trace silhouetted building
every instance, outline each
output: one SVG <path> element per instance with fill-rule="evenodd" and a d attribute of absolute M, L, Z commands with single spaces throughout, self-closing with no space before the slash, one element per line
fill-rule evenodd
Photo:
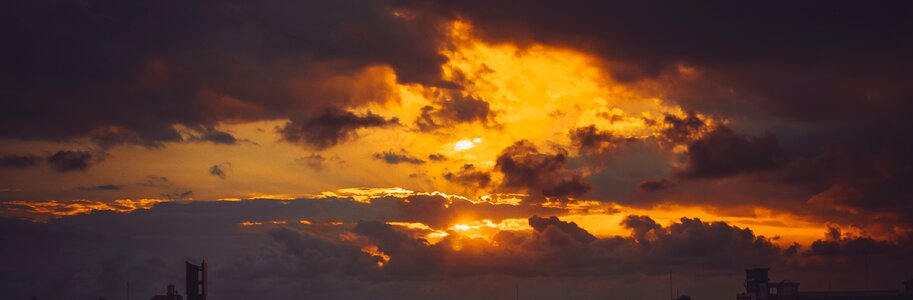
<path fill-rule="evenodd" d="M 187 300 L 205 300 L 207 293 L 207 272 L 208 268 L 205 260 L 198 266 L 186 261 L 186 292 Z"/>
<path fill-rule="evenodd" d="M 786 280 L 779 282 L 770 282 L 768 275 L 769 269 L 765 268 L 747 269 L 745 284 L 746 292 L 737 294 L 736 299 L 739 300 L 913 300 L 913 280 L 904 282 L 905 290 L 901 291 L 880 290 L 864 291 L 799 291 L 799 283 Z"/>
<path fill-rule="evenodd" d="M 674 299 L 675 300 L 691 300 L 691 297 L 686 295 L 680 295 L 680 296 Z"/>
<path fill-rule="evenodd" d="M 169 284 L 167 287 L 167 291 L 166 295 L 157 295 L 151 298 L 151 300 L 184 300 L 182 296 L 178 294 L 178 293 L 173 284 Z"/>

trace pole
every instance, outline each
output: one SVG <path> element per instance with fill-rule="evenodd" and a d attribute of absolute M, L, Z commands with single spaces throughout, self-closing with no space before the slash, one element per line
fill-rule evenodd
<path fill-rule="evenodd" d="M 673 294 L 672 277 L 672 272 L 670 269 L 669 274 L 669 284 L 670 300 L 673 300 L 674 298 Z"/>
<path fill-rule="evenodd" d="M 867 251 L 864 255 L 865 265 L 865 280 L 866 290 L 868 290 L 870 289 L 869 284 L 869 266 L 868 255 Z"/>

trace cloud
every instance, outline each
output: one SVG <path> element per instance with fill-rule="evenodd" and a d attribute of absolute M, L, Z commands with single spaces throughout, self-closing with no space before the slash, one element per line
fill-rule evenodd
<path fill-rule="evenodd" d="M 226 168 L 230 168 L 230 163 L 222 163 L 220 164 L 214 165 L 210 167 L 208 173 L 213 176 L 219 177 L 219 178 L 224 180 L 227 176 L 227 172 Z"/>
<path fill-rule="evenodd" d="M 61 150 L 50 155 L 47 159 L 47 161 L 53 169 L 59 172 L 63 172 L 82 171 L 86 170 L 90 167 L 95 156 L 91 153 L 86 151 L 79 151 Z"/>
<path fill-rule="evenodd" d="M 388 164 L 397 164 L 404 163 L 416 165 L 425 163 L 425 161 L 418 158 L 408 153 L 404 148 L 399 151 L 401 152 L 387 151 L 380 153 L 375 153 L 372 157 L 376 160 L 380 160 Z"/>
<path fill-rule="evenodd" d="M 650 241 L 655 240 L 656 235 L 665 233 L 665 232 L 661 225 L 657 223 L 651 218 L 647 216 L 635 215 L 628 215 L 619 224 L 631 230 L 631 236 L 637 241 L 643 245 L 648 246 Z"/>
<path fill-rule="evenodd" d="M 0 157 L 0 168 L 25 168 L 35 166 L 41 161 L 41 157 L 34 155 L 27 155 L 7 154 Z"/>
<path fill-rule="evenodd" d="M 627 216 L 621 224 L 632 230 L 634 239 L 658 262 L 662 261 L 674 264 L 686 263 L 683 260 L 692 260 L 687 264 L 704 264 L 708 267 L 717 267 L 759 264 L 764 265 L 772 265 L 781 259 L 782 249 L 773 244 L 770 239 L 762 236 L 756 236 L 750 229 L 735 227 L 723 222 L 704 222 L 696 218 L 683 218 L 667 227 L 661 227 L 650 218 L 645 216 Z"/>
<path fill-rule="evenodd" d="M 236 144 L 238 141 L 238 139 L 230 133 L 218 130 L 210 127 L 211 128 L 204 128 L 200 131 L 200 135 L 192 138 L 192 140 L 203 141 L 210 142 L 215 144 L 232 145 Z"/>
<path fill-rule="evenodd" d="M 442 154 L 436 153 L 431 153 L 433 154 L 429 154 L 428 159 L 432 161 L 438 162 L 447 160 L 447 157 Z"/>
<path fill-rule="evenodd" d="M 694 139 L 696 136 L 704 131 L 708 130 L 708 126 L 705 120 L 699 117 L 694 111 L 686 113 L 685 117 L 680 117 L 670 114 L 666 114 L 663 118 L 663 123 L 666 127 L 661 132 L 664 138 L 674 143 L 686 143 Z"/>
<path fill-rule="evenodd" d="M 581 153 L 592 155 L 604 155 L 608 151 L 617 147 L 622 144 L 633 141 L 633 139 L 624 138 L 615 135 L 610 132 L 600 130 L 593 125 L 575 128 L 570 131 L 571 144 Z"/>
<path fill-rule="evenodd" d="M 137 183 L 142 186 L 153 187 L 168 187 L 173 186 L 173 182 L 168 179 L 167 177 L 154 175 L 149 175 L 146 177 L 146 181 Z"/>
<path fill-rule="evenodd" d="M 653 1 L 633 3 L 595 3 L 580 1 L 567 6 L 545 1 L 533 1 L 519 7 L 510 1 L 462 1 L 455 3 L 441 1 L 429 6 L 428 13 L 447 19 L 456 16 L 473 25 L 474 33 L 490 43 L 543 44 L 580 50 L 602 59 L 615 81 L 632 82 L 660 78 L 669 74 L 680 74 L 662 82 L 670 86 L 683 86 L 661 94 L 694 109 L 750 116 L 771 113 L 797 120 L 852 117 L 877 118 L 877 111 L 896 117 L 909 113 L 911 106 L 901 100 L 910 95 L 910 78 L 901 75 L 913 65 L 904 54 L 913 47 L 902 38 L 913 33 L 913 28 L 904 22 L 909 16 L 907 4 L 894 4 L 887 7 L 872 5 L 861 6 L 849 1 L 837 1 L 825 12 L 811 2 L 797 6 L 780 3 L 743 3 L 697 8 L 682 4 L 657 6 Z M 656 22 L 644 26 L 635 26 L 645 17 Z M 847 22 L 865 25 L 848 32 Z M 866 105 L 877 98 L 879 105 Z M 695 76 L 702 80 L 688 80 Z"/>
<path fill-rule="evenodd" d="M 905 233 L 891 240 L 881 240 L 866 236 L 864 232 L 860 235 L 844 233 L 837 227 L 830 226 L 824 238 L 812 242 L 808 248 L 796 251 L 800 259 L 811 262 L 811 268 L 827 268 L 826 266 L 853 261 L 861 261 L 874 270 L 891 269 L 890 265 L 910 263 L 908 252 L 913 251 L 913 235 Z"/>
<path fill-rule="evenodd" d="M 539 232 L 543 232 L 550 227 L 554 227 L 563 232 L 572 236 L 576 240 L 582 243 L 589 243 L 595 241 L 596 237 L 580 227 L 574 222 L 567 222 L 559 220 L 557 217 L 552 216 L 548 218 L 543 218 L 536 216 L 529 217 L 529 225 L 535 230 Z"/>
<path fill-rule="evenodd" d="M 480 276 L 509 283 L 521 278 L 537 278 L 582 280 L 590 276 L 665 276 L 670 268 L 682 273 L 708 274 L 759 265 L 788 267 L 794 270 L 816 272 L 816 260 L 834 256 L 807 252 L 787 257 L 788 249 L 773 244 L 770 238 L 755 235 L 750 229 L 685 217 L 663 226 L 647 216 L 626 216 L 621 225 L 632 232 L 625 236 L 596 237 L 573 223 L 554 217 L 529 217 L 530 230 L 496 230 L 489 239 L 461 235 L 456 231 L 434 244 L 404 228 L 386 222 L 416 220 L 437 209 L 449 210 L 462 205 L 485 205 L 454 202 L 447 208 L 435 197 L 417 198 L 407 202 L 376 199 L 371 204 L 333 198 L 292 201 L 259 200 L 227 202 L 162 203 L 123 213 L 102 211 L 36 222 L 0 218 L 0 245 L 16 245 L 0 248 L 0 268 L 20 270 L 17 277 L 30 282 L 26 284 L 4 281 L 7 295 L 17 297 L 60 295 L 94 297 L 120 294 L 126 281 L 130 281 L 132 294 L 155 294 L 166 284 L 182 279 L 182 261 L 206 259 L 210 265 L 211 295 L 223 295 L 225 299 L 248 299 L 260 294 L 279 299 L 303 296 L 321 299 L 343 298 L 350 293 L 372 294 L 375 283 L 395 289 L 411 289 L 410 282 L 419 278 L 422 285 L 455 282 Z M 882 271 L 872 279 L 896 281 L 891 272 L 909 270 L 909 257 L 895 261 L 895 265 L 877 265 Z M 899 244 L 887 243 L 884 253 L 903 253 Z M 405 214 L 391 209 L 431 205 Z M 260 225 L 240 226 L 243 221 L 259 221 Z M 428 222 L 437 228 L 453 223 Z M 459 290 L 446 291 L 455 295 L 466 295 Z M 116 234 L 106 229 L 118 228 Z M 73 277 L 73 269 L 81 270 Z"/>
<path fill-rule="evenodd" d="M 38 16 L 25 19 L 11 19 L 4 33 L 16 47 L 3 48 L 1 57 L 17 57 L 3 64 L 2 74 L 16 74 L 2 78 L 2 85 L 8 87 L 0 120 L 0 138 L 63 141 L 86 139 L 105 148 L 126 143 L 156 148 L 168 143 L 186 141 L 178 128 L 212 128 L 223 122 L 270 120 L 289 118 L 300 121 L 301 117 L 329 106 L 347 107 L 390 99 L 387 83 L 395 81 L 445 86 L 440 66 L 447 59 L 438 52 L 442 36 L 436 23 L 426 18 L 400 18 L 393 11 L 404 11 L 400 4 L 390 2 L 366 3 L 345 0 L 327 4 L 274 1 L 267 3 L 230 2 L 185 4 L 173 1 L 150 4 L 115 5 L 108 3 L 85 4 L 79 1 L 64 0 L 45 5 L 19 5 L 8 8 L 11 14 Z M 221 144 L 233 144 L 233 138 L 224 132 L 204 130 L 198 139 Z M 70 109 L 72 103 L 83 103 L 84 109 Z M 60 26 L 62 19 L 70 20 L 67 26 Z M 165 27 L 158 20 L 171 20 Z M 149 18 L 135 18 L 139 12 Z M 30 28 L 28 32 L 13 28 Z M 46 86 L 56 86 L 52 92 Z"/>
<path fill-rule="evenodd" d="M 836 237 L 830 237 L 826 240 L 819 240 L 815 241 L 810 245 L 810 249 L 804 255 L 823 256 L 861 256 L 871 254 L 880 254 L 888 251 L 892 247 L 888 242 L 876 240 L 868 237 L 842 237 L 840 231 L 836 230 Z"/>
<path fill-rule="evenodd" d="M 476 97 L 464 95 L 459 92 L 445 92 L 436 103 L 437 107 L 431 105 L 422 107 L 420 116 L 415 122 L 420 131 L 429 131 L 459 123 L 463 123 L 480 122 L 487 125 L 493 121 L 494 113 L 491 108 L 489 103 Z"/>
<path fill-rule="evenodd" d="M 160 196 L 166 199 L 173 200 L 184 200 L 189 198 L 193 193 L 191 190 L 173 190 L 173 191 L 160 194 Z"/>
<path fill-rule="evenodd" d="M 489 186 L 492 182 L 492 180 L 490 172 L 479 170 L 472 164 L 464 164 L 456 173 L 452 172 L 448 172 L 443 175 L 444 179 L 470 188 L 484 188 Z"/>
<path fill-rule="evenodd" d="M 721 126 L 715 129 L 700 139 L 692 142 L 688 145 L 687 164 L 681 169 L 676 171 L 676 177 L 691 179 L 700 178 L 720 178 L 748 172 L 766 171 L 782 166 L 787 160 L 776 138 L 770 134 L 754 137 L 743 136 L 735 133 L 730 128 Z"/>
<path fill-rule="evenodd" d="M 674 187 L 675 183 L 665 178 L 661 178 L 656 180 L 645 180 L 638 184 L 638 190 L 642 192 L 651 192 L 658 191 Z"/>
<path fill-rule="evenodd" d="M 539 152 L 536 146 L 527 140 L 521 140 L 506 148 L 497 157 L 495 170 L 503 174 L 504 178 L 500 185 L 501 189 L 509 191 L 521 191 L 530 193 L 533 198 L 550 197 L 559 197 L 580 196 L 586 194 L 591 188 L 590 184 L 585 181 L 580 174 L 564 169 L 569 156 L 564 149 L 558 149 L 552 154 Z"/>
<path fill-rule="evenodd" d="M 841 134 L 842 138 L 828 142 L 817 152 L 812 155 L 791 160 L 778 175 L 781 182 L 808 191 L 807 204 L 830 211 L 830 217 L 839 218 L 849 212 L 854 212 L 884 219 L 879 222 L 893 223 L 899 221 L 908 224 L 913 224 L 913 210 L 909 206 L 907 200 L 911 195 L 911 191 L 907 188 L 913 181 L 909 171 L 913 166 L 913 157 L 907 154 L 913 151 L 913 142 L 910 142 L 909 135 L 901 126 L 880 126 Z M 858 216 L 854 221 L 849 222 L 859 222 Z"/>
<path fill-rule="evenodd" d="M 312 153 L 311 155 L 299 158 L 298 161 L 302 162 L 308 167 L 314 170 L 322 170 L 325 168 L 325 164 L 327 160 L 325 157 L 318 153 Z"/>
<path fill-rule="evenodd" d="M 285 141 L 306 145 L 318 150 L 328 148 L 356 137 L 356 130 L 364 128 L 381 127 L 399 124 L 397 118 L 386 119 L 378 115 L 369 112 L 363 115 L 358 115 L 351 112 L 334 108 L 327 108 L 321 113 L 311 118 L 290 121 L 278 130 Z"/>
<path fill-rule="evenodd" d="M 79 187 L 78 189 L 80 190 L 91 191 L 115 191 L 122 190 L 124 186 L 120 185 L 110 184 L 106 184 L 104 185 Z"/>

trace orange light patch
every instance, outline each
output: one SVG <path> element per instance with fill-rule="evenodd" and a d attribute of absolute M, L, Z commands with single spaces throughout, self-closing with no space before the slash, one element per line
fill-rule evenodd
<path fill-rule="evenodd" d="M 674 222 L 678 222 L 682 217 L 693 218 L 698 218 L 705 222 L 724 222 L 730 225 L 750 229 L 757 235 L 761 235 L 771 238 L 777 237 L 772 242 L 783 245 L 788 245 L 795 242 L 806 245 L 821 238 L 826 228 L 823 224 L 806 220 L 798 216 L 763 208 L 755 208 L 752 216 L 735 216 L 729 215 L 724 212 L 711 210 L 704 206 L 687 206 L 668 204 L 659 205 L 648 209 L 627 207 L 614 204 L 605 204 L 617 213 L 603 214 L 599 213 L 587 214 L 575 214 L 558 217 L 565 221 L 571 221 L 597 236 L 603 237 L 620 235 L 627 236 L 630 232 L 619 224 L 627 215 L 644 215 L 648 216 L 660 224 L 665 226 Z"/>
<path fill-rule="evenodd" d="M 128 213 L 140 209 L 148 209 L 159 203 L 166 202 L 171 202 L 171 200 L 159 199 L 121 199 L 110 202 L 106 202 L 90 200 L 81 200 L 61 201 L 57 200 L 37 201 L 12 201 L 0 203 L 4 211 L 8 213 L 32 215 L 42 217 L 38 219 L 55 218 L 90 213 L 94 211 L 113 211 L 123 213 Z"/>
<path fill-rule="evenodd" d="M 497 223 L 495 223 L 487 219 L 465 222 L 452 225 L 451 227 L 447 228 L 447 232 L 452 232 L 464 236 L 474 238 L 482 238 L 488 240 L 493 236 L 500 231 L 518 231 L 531 230 L 527 219 L 504 219 Z"/>
<path fill-rule="evenodd" d="M 411 229 L 418 230 L 432 230 L 434 229 L 424 223 L 414 222 L 386 222 L 386 224 L 395 226 L 399 226 Z"/>
<path fill-rule="evenodd" d="M 370 245 L 362 247 L 361 251 L 372 256 L 381 259 L 377 261 L 377 268 L 383 267 L 383 266 L 390 261 L 391 257 L 385 253 L 380 250 L 376 245 Z"/>

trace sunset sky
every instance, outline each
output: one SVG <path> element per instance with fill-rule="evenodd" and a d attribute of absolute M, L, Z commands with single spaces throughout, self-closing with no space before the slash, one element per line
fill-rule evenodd
<path fill-rule="evenodd" d="M 770 267 L 772 279 L 800 281 L 802 289 L 900 289 L 913 272 L 913 3 L 901 1 L 871 3 L 844 1 L 440 1 L 384 0 L 280 1 L 14 1 L 0 4 L 0 223 L 0 288 L 13 299 L 123 299 L 128 283 L 134 299 L 148 299 L 174 282 L 183 293 L 183 260 L 209 262 L 211 299 L 512 299 L 519 289 L 521 299 L 662 299 L 669 296 L 669 272 L 675 292 L 701 299 L 732 299 L 743 290 L 745 268 Z"/>

